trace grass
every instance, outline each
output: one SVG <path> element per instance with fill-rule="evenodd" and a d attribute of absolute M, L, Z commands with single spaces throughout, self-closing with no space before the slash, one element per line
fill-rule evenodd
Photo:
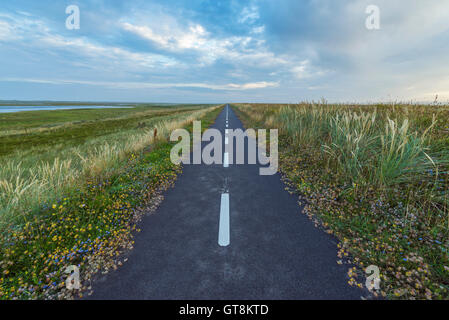
<path fill-rule="evenodd" d="M 141 149 L 152 141 L 154 128 L 158 128 L 161 136 L 165 134 L 162 130 L 170 123 L 177 125 L 185 119 L 204 114 L 205 106 L 173 106 L 169 107 L 139 107 L 135 109 L 104 109 L 103 118 L 99 110 L 69 110 L 17 113 L 1 115 L 8 125 L 2 123 L 1 128 L 8 128 L 0 132 L 0 164 L 2 169 L 0 173 L 0 230 L 8 223 L 22 223 L 29 213 L 33 214 L 40 209 L 40 204 L 58 199 L 64 194 L 76 191 L 79 179 L 85 180 L 90 176 L 106 176 L 117 168 L 122 157 L 129 152 Z M 28 127 L 25 133 L 23 128 L 25 122 Z M 72 121 L 77 117 L 84 120 Z M 49 121 L 54 121 L 52 126 Z"/>
<path fill-rule="evenodd" d="M 74 145 L 83 143 L 88 139 L 122 131 L 148 127 L 152 125 L 155 117 L 173 115 L 178 113 L 198 110 L 204 106 L 174 106 L 170 107 L 138 107 L 131 109 L 99 109 L 40 111 L 36 111 L 0 114 L 0 134 L 2 138 L 0 142 L 0 157 L 22 150 L 26 150 L 32 146 L 36 146 L 40 149 L 44 146 L 52 146 L 60 144 L 69 145 Z"/>
<path fill-rule="evenodd" d="M 64 272 L 69 265 L 79 265 L 84 291 L 92 275 L 100 270 L 104 271 L 117 266 L 119 253 L 133 247 L 132 235 L 141 216 L 159 204 L 161 200 L 161 192 L 172 185 L 182 168 L 171 163 L 170 158 L 171 143 L 167 140 L 173 128 L 190 127 L 193 120 L 202 119 L 204 127 L 210 125 L 222 108 L 213 107 L 179 111 L 173 114 L 155 116 L 153 120 L 158 132 L 157 139 L 153 140 L 153 131 L 126 131 L 105 135 L 106 139 L 75 146 L 70 146 L 60 161 L 55 158 L 53 162 L 37 162 L 34 167 L 23 168 L 11 165 L 7 168 L 2 167 L 2 176 L 7 170 L 11 180 L 2 180 L 2 197 L 7 200 L 14 215 L 1 217 L 4 221 L 0 241 L 2 248 L 0 252 L 0 297 L 4 299 L 60 299 L 71 298 L 73 293 L 65 288 L 64 280 L 67 276 Z M 76 153 L 73 148 L 81 153 Z"/>
<path fill-rule="evenodd" d="M 350 285 L 364 286 L 364 269 L 369 265 L 376 265 L 381 269 L 382 290 L 373 294 L 390 298 L 415 299 L 449 299 L 449 225 L 448 200 L 449 178 L 448 174 L 449 154 L 449 106 L 391 105 L 330 105 L 326 103 L 304 103 L 296 105 L 257 105 L 241 104 L 236 106 L 237 112 L 249 128 L 278 128 L 280 135 L 279 150 L 281 171 L 292 192 L 297 192 L 306 198 L 300 201 L 307 202 L 306 214 L 329 233 L 334 234 L 341 240 L 339 258 L 350 257 L 350 262 L 357 264 L 357 270 L 349 269 Z"/>

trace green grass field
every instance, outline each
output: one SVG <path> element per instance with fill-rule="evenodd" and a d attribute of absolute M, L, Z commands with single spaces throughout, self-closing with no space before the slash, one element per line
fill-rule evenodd
<path fill-rule="evenodd" d="M 12 113 L 0 113 L 0 157 L 35 147 L 41 149 L 57 145 L 72 146 L 83 144 L 90 139 L 120 132 L 145 128 L 152 125 L 157 118 L 200 109 L 198 106 L 173 106 L 169 107 L 147 106 L 149 107 L 139 106 L 132 109 L 95 109 L 73 110 L 41 111 L 36 111 Z"/>
<path fill-rule="evenodd" d="M 2 115 L 2 137 L 0 184 L 0 226 L 0 299 L 7 299 L 63 299 L 72 298 L 73 292 L 66 289 L 64 280 L 67 276 L 64 272 L 69 265 L 78 265 L 83 275 L 83 282 L 89 280 L 91 275 L 99 271 L 115 267 L 120 253 L 133 245 L 132 239 L 137 223 L 143 214 L 155 208 L 161 200 L 161 192 L 171 186 L 183 168 L 170 162 L 170 151 L 173 144 L 167 139 L 174 128 L 191 128 L 192 120 L 202 120 L 205 129 L 211 124 L 222 108 L 203 106 L 152 106 L 133 109 L 46 111 Z M 24 128 L 24 123 L 28 131 L 16 133 Z M 158 133 L 155 140 L 153 134 L 156 127 Z"/>
<path fill-rule="evenodd" d="M 176 122 L 193 114 L 203 112 L 208 106 L 179 105 L 175 106 L 139 106 L 132 109 L 124 109 L 36 111 L 5 114 L 0 114 L 0 164 L 2 168 L 0 172 L 0 228 L 11 221 L 18 223 L 29 213 L 38 210 L 43 202 L 51 201 L 73 191 L 73 187 L 78 179 L 85 180 L 87 176 L 106 176 L 115 170 L 124 154 L 138 150 L 151 141 L 155 127 L 162 127 L 171 122 Z"/>
<path fill-rule="evenodd" d="M 389 298 L 414 299 L 449 299 L 449 174 L 449 107 L 433 105 L 331 105 L 324 103 L 304 103 L 297 105 L 258 105 L 242 104 L 235 106 L 238 113 L 248 128 L 279 128 L 279 145 L 280 169 L 291 191 L 304 196 L 302 202 L 307 203 L 306 212 L 315 223 L 340 239 L 340 260 L 348 256 L 358 268 L 349 270 L 350 284 L 362 287 L 366 266 L 375 265 L 381 270 L 382 291 L 375 293 Z"/>

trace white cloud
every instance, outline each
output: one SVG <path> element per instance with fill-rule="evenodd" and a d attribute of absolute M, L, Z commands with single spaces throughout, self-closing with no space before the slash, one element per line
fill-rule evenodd
<path fill-rule="evenodd" d="M 264 82 L 259 82 L 240 84 L 228 84 L 227 87 L 237 90 L 243 90 L 258 89 L 272 87 L 277 87 L 279 86 L 279 82 L 270 82 L 262 81 Z"/>
<path fill-rule="evenodd" d="M 141 26 L 133 25 L 126 22 L 122 24 L 122 25 L 125 30 L 135 33 L 141 37 L 151 41 L 155 43 L 162 48 L 171 50 L 176 51 L 186 49 L 200 49 L 206 42 L 205 36 L 206 32 L 202 26 L 200 25 L 191 26 L 188 32 L 181 32 L 177 34 L 162 35 L 162 34 L 154 32 L 152 29 L 147 26 Z"/>
<path fill-rule="evenodd" d="M 330 71 L 322 70 L 317 67 L 312 66 L 310 61 L 306 59 L 306 60 L 301 61 L 298 65 L 292 68 L 291 71 L 297 79 L 304 79 L 313 77 L 322 76 L 329 72 Z"/>
<path fill-rule="evenodd" d="M 243 9 L 238 20 L 238 22 L 243 24 L 246 23 L 250 24 L 253 23 L 259 19 L 260 17 L 258 8 L 256 6 L 252 5 L 253 6 L 246 7 Z"/>
<path fill-rule="evenodd" d="M 142 78 L 138 74 L 146 70 L 159 67 L 164 68 L 177 66 L 184 68 L 194 66 L 190 64 L 186 66 L 170 53 L 178 54 L 188 51 L 191 58 L 193 52 L 197 57 L 200 66 L 210 65 L 219 59 L 223 59 L 241 69 L 241 65 L 259 67 L 273 67 L 288 64 L 286 57 L 278 56 L 266 48 L 264 40 L 246 36 L 215 37 L 200 24 L 187 21 L 183 26 L 173 17 L 163 17 L 166 24 L 151 20 L 157 25 L 136 24 L 122 21 L 118 24 L 121 28 L 153 43 L 160 48 L 168 52 L 168 54 L 159 54 L 143 52 L 137 52 L 130 49 L 101 44 L 86 37 L 67 37 L 57 33 L 49 27 L 45 21 L 30 15 L 9 15 L 5 18 L 11 23 L 0 24 L 0 27 L 9 30 L 16 25 L 15 34 L 28 40 L 17 42 L 17 45 L 35 50 L 45 55 L 49 54 L 62 58 L 68 54 L 82 59 L 67 60 L 68 66 L 75 66 L 80 64 L 99 71 L 103 79 L 110 72 L 120 73 L 120 77 L 132 75 L 136 71 L 130 81 L 110 81 L 95 81 L 91 74 L 87 75 L 88 80 L 37 79 L 32 76 L 28 78 L 8 78 L 1 81 L 10 81 L 62 85 L 86 85 L 125 89 L 201 88 L 205 89 L 227 91 L 242 91 L 275 87 L 279 86 L 279 82 L 267 81 L 253 81 L 250 75 L 230 77 L 244 79 L 243 83 L 231 81 L 219 84 L 197 81 L 175 83 L 168 80 L 177 75 L 176 69 L 170 69 L 174 71 L 160 83 L 133 81 Z"/>
<path fill-rule="evenodd" d="M 8 41 L 20 39 L 20 36 L 15 32 L 15 28 L 12 25 L 5 21 L 0 20 L 0 41 Z"/>
<path fill-rule="evenodd" d="M 0 82 L 20 82 L 35 83 L 59 85 L 86 85 L 97 86 L 120 89 L 153 89 L 176 88 L 201 88 L 215 90 L 223 90 L 238 91 L 260 89 L 279 86 L 279 82 L 267 82 L 265 81 L 249 83 L 237 84 L 232 83 L 224 84 L 194 83 L 161 83 L 137 82 L 118 82 L 100 81 L 78 80 L 50 79 L 15 78 L 0 78 Z"/>
<path fill-rule="evenodd" d="M 265 27 L 264 25 L 262 26 L 254 27 L 251 32 L 251 33 L 256 34 L 260 34 L 265 32 Z"/>
<path fill-rule="evenodd" d="M 185 51 L 192 51 L 199 55 L 198 62 L 203 65 L 209 65 L 220 59 L 224 59 L 233 64 L 243 64 L 263 67 L 281 65 L 287 63 L 286 58 L 281 56 L 277 56 L 266 48 L 264 39 L 257 39 L 250 36 L 234 36 L 218 38 L 210 34 L 204 27 L 199 24 L 188 23 L 188 27 L 178 25 L 178 22 L 170 22 L 174 19 L 167 18 L 167 23 L 163 25 L 152 25 L 154 26 L 132 24 L 128 22 L 120 23 L 123 29 L 153 43 L 160 48 L 168 51 L 177 53 Z M 256 30 L 259 33 L 263 32 L 263 26 Z"/>
<path fill-rule="evenodd" d="M 104 65 L 108 63 L 112 64 L 119 62 L 131 68 L 139 68 L 170 67 L 180 64 L 173 58 L 164 56 L 159 54 L 134 52 L 123 48 L 99 44 L 92 41 L 87 38 L 73 37 L 64 37 L 52 31 L 45 22 L 28 14 L 14 15 L 10 14 L 0 13 L 0 16 L 9 21 L 0 20 L 0 41 L 17 42 L 24 39 L 28 41 L 21 41 L 19 45 L 28 46 L 32 46 L 46 52 L 50 50 L 59 49 L 90 58 L 95 61 L 101 60 Z"/>
<path fill-rule="evenodd" d="M 1 20 L 4 24 L 15 36 L 9 40 L 23 39 L 25 35 L 31 36 L 50 32 L 50 30 L 47 26 L 44 21 L 34 18 L 30 15 L 26 15 L 22 12 L 18 15 L 0 12 L 0 16 Z"/>
<path fill-rule="evenodd" d="M 351 80 L 354 85 L 354 91 L 359 91 L 359 97 L 374 96 L 380 98 L 390 96 L 400 100 L 416 99 L 422 101 L 432 101 L 436 93 L 444 91 L 449 67 L 447 63 L 447 54 L 443 53 L 448 50 L 447 34 L 449 30 L 449 1 L 423 1 L 419 0 L 395 1 L 379 0 L 376 4 L 380 7 L 381 29 L 376 31 L 369 31 L 362 27 L 357 29 L 352 26 L 358 23 L 357 19 L 366 7 L 366 1 L 358 0 L 346 6 L 345 13 L 333 27 L 341 33 L 345 35 L 344 39 L 339 38 L 340 43 L 333 42 L 320 44 L 319 51 L 325 50 L 344 57 L 350 61 L 351 66 L 346 75 L 351 76 Z M 336 86 L 342 86 L 337 81 Z"/>
<path fill-rule="evenodd" d="M 294 67 L 291 71 L 295 74 L 296 78 L 301 79 L 308 77 L 308 75 L 307 66 L 309 65 L 309 61 L 307 60 L 303 60 L 305 61 L 300 62 L 299 66 Z"/>
<path fill-rule="evenodd" d="M 19 11 L 21 10 L 17 11 L 18 14 L 30 17 L 33 15 L 31 13 L 24 11 Z"/>
<path fill-rule="evenodd" d="M 166 34 L 156 33 L 149 27 L 130 24 L 125 22 L 121 26 L 126 30 L 155 43 L 160 47 L 174 51 L 177 51 L 185 49 L 202 49 L 207 43 L 207 38 L 206 40 L 207 33 L 203 27 L 198 24 L 190 26 L 187 31 L 175 30 L 170 30 L 170 32 Z"/>
<path fill-rule="evenodd" d="M 80 38 L 69 39 L 58 35 L 45 35 L 40 38 L 40 42 L 48 46 L 55 48 L 59 48 L 75 52 L 79 54 L 81 53 L 94 59 L 99 59 L 104 61 L 105 57 L 109 63 L 120 61 L 119 62 L 129 65 L 130 64 L 135 64 L 140 67 L 153 68 L 157 66 L 168 67 L 177 65 L 177 61 L 173 59 L 159 54 L 141 53 L 133 52 L 122 48 L 110 46 L 106 46 L 93 43 L 86 39 Z"/>

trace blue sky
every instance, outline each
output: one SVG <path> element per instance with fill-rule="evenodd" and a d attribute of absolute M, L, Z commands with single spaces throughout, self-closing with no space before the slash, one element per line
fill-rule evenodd
<path fill-rule="evenodd" d="M 303 0 L 227 0 L 172 0 L 156 1 L 130 0 L 124 1 L 108 0 L 57 1 L 41 0 L 2 0 L 0 7 L 0 99 L 43 100 L 183 102 L 294 102 L 324 98 L 330 101 L 349 102 L 366 102 L 400 100 L 432 101 L 437 93 L 443 101 L 449 100 L 449 0 L 430 1 L 416 0 Z M 365 27 L 366 7 L 375 3 L 380 9 L 380 30 L 369 30 Z M 67 30 L 65 23 L 68 16 L 65 12 L 67 5 L 77 5 L 80 9 L 80 30 Z"/>

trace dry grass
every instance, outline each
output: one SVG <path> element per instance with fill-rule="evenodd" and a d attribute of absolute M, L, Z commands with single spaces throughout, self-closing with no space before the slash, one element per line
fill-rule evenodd
<path fill-rule="evenodd" d="M 279 150 L 281 171 L 291 189 L 298 192 L 307 199 L 307 205 L 304 212 L 312 219 L 341 240 L 338 258 L 349 257 L 359 268 L 349 270 L 350 284 L 362 287 L 366 265 L 376 265 L 381 269 L 382 290 L 376 293 L 390 298 L 413 299 L 449 299 L 449 293 L 449 173 L 449 107 L 438 105 L 331 105 L 324 103 L 304 103 L 297 105 L 238 105 L 237 110 L 247 126 L 254 128 L 278 128 L 280 133 Z"/>
<path fill-rule="evenodd" d="M 61 151 L 57 147 L 45 157 L 54 159 L 50 161 L 42 160 L 39 154 L 39 149 L 17 152 L 11 156 L 0 159 L 2 169 L 0 173 L 0 225 L 24 220 L 30 211 L 37 210 L 43 203 L 47 203 L 59 198 L 63 195 L 81 187 L 81 182 L 91 177 L 104 178 L 119 168 L 121 162 L 128 154 L 140 151 L 153 143 L 153 129 L 133 130 L 115 133 L 104 137 L 94 138 L 84 145 L 65 148 Z M 196 119 L 200 118 L 213 109 L 206 108 L 195 111 L 162 117 L 155 125 L 158 130 L 158 140 L 166 142 L 172 130 L 176 128 L 181 128 Z"/>

